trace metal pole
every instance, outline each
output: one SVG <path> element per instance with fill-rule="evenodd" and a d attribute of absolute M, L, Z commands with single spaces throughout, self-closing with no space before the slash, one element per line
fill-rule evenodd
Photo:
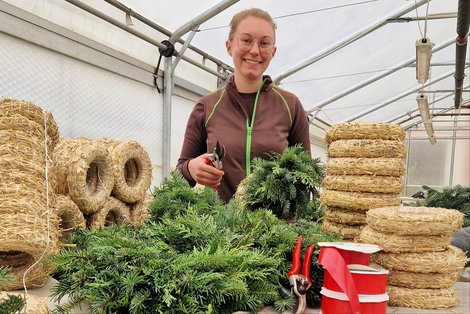
<path fill-rule="evenodd" d="M 408 131 L 407 148 L 408 152 L 407 153 L 407 162 L 406 167 L 405 184 L 405 195 L 407 195 L 408 189 L 408 176 L 410 155 L 411 141 L 411 133 L 409 129 Z"/>
<path fill-rule="evenodd" d="M 154 29 L 169 37 L 171 36 L 171 32 L 163 27 L 144 17 L 118 1 L 114 0 L 104 0 L 108 3 L 112 5 L 122 11 Z M 202 56 L 203 58 L 211 61 L 225 70 L 232 72 L 234 71 L 232 67 L 224 63 L 220 60 L 210 55 L 196 47 L 189 44 L 188 48 Z M 184 46 L 185 42 L 182 38 L 176 41 Z"/>
<path fill-rule="evenodd" d="M 413 113 L 419 110 L 420 109 L 416 108 L 414 110 L 407 112 L 403 114 L 398 115 L 390 119 L 385 121 L 385 123 L 392 123 L 392 122 L 401 118 L 407 116 L 411 117 Z M 452 92 L 436 100 L 434 100 L 432 104 L 434 104 L 453 95 L 453 92 Z"/>
<path fill-rule="evenodd" d="M 428 2 L 428 0 L 421 0 L 414 3 L 414 2 L 410 5 L 391 14 L 387 18 L 381 19 L 362 29 L 351 36 L 327 48 L 317 55 L 312 57 L 301 63 L 295 66 L 291 69 L 282 74 L 273 80 L 276 84 L 280 84 L 281 81 L 287 77 L 316 62 L 350 44 L 372 32 L 387 24 L 389 19 L 397 18 L 403 15 Z"/>
<path fill-rule="evenodd" d="M 162 179 L 168 176 L 170 171 L 171 151 L 171 102 L 173 90 L 172 60 L 172 56 L 164 59 L 164 77 L 163 100 L 163 104 L 162 113 L 163 117 L 162 136 Z"/>
<path fill-rule="evenodd" d="M 171 152 L 171 118 L 173 86 L 174 87 L 173 75 L 177 62 L 173 63 L 172 56 L 165 58 L 163 106 L 163 129 L 162 136 L 163 134 L 162 145 L 162 179 L 168 176 L 170 170 Z M 199 26 L 201 24 L 240 0 L 225 0 L 191 20 L 179 28 L 170 36 L 169 40 L 173 45 L 183 35 L 191 31 L 195 31 Z M 189 40 L 186 40 L 185 47 L 188 46 L 194 34 L 190 34 Z M 181 53 L 183 54 L 186 47 Z"/>
<path fill-rule="evenodd" d="M 64 0 L 90 13 L 123 30 L 130 33 L 139 38 L 161 49 L 166 50 L 166 46 L 160 42 L 153 39 L 137 31 L 131 27 L 114 19 L 103 13 L 97 10 L 92 7 L 77 0 Z M 221 79 L 226 79 L 226 75 L 222 74 L 191 59 L 184 56 L 182 56 L 182 59 L 187 62 Z M 178 52 L 175 52 L 175 55 L 178 56 Z"/>
<path fill-rule="evenodd" d="M 195 29 L 199 27 L 199 25 L 208 20 L 216 15 L 234 4 L 240 0 L 225 0 L 207 10 L 195 18 L 190 20 L 175 31 L 170 37 L 169 41 L 174 43 L 182 36 L 188 32 Z"/>
<path fill-rule="evenodd" d="M 337 94 L 319 104 L 312 109 L 308 110 L 309 113 L 316 110 L 318 108 L 322 108 L 329 104 L 350 94 L 370 84 L 374 83 L 379 80 L 391 74 L 392 74 L 401 69 L 407 67 L 415 62 L 417 56 L 414 56 L 394 66 L 390 69 L 380 74 L 374 76 L 349 88 L 348 89 Z M 441 50 L 449 46 L 455 42 L 455 38 L 453 38 L 437 46 L 432 49 L 433 53 Z"/>
<path fill-rule="evenodd" d="M 456 140 L 457 116 L 454 116 L 454 126 L 452 144 L 452 150 L 451 161 L 449 179 L 449 185 L 451 188 L 453 181 L 453 175 L 455 159 L 455 154 Z"/>
<path fill-rule="evenodd" d="M 389 105 L 394 102 L 413 93 L 440 81 L 454 74 L 454 71 L 452 70 L 438 77 L 431 81 L 430 81 L 422 86 L 419 86 L 406 91 L 401 94 L 371 108 L 356 115 L 349 119 L 343 122 L 349 122 L 353 121 L 379 109 Z"/>

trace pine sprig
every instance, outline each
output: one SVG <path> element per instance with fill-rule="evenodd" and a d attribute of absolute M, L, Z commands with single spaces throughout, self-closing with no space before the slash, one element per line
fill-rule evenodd
<path fill-rule="evenodd" d="M 278 217 L 285 219 L 308 217 L 310 213 L 305 213 L 305 209 L 309 206 L 310 200 L 318 196 L 318 192 L 324 173 L 323 167 L 319 159 L 312 159 L 310 156 L 301 146 L 297 145 L 286 149 L 282 154 L 272 153 L 270 161 L 259 158 L 255 158 L 252 163 L 253 167 L 252 174 L 246 178 L 241 182 L 242 190 L 242 199 L 247 208 L 251 210 L 263 209 L 270 210 Z M 313 206 L 318 206 L 318 203 L 314 203 Z"/>
<path fill-rule="evenodd" d="M 15 281 L 15 277 L 11 272 L 11 268 L 1 266 L 0 269 L 0 290 L 5 290 L 7 289 L 9 284 L 10 284 Z"/>
<path fill-rule="evenodd" d="M 444 188 L 442 192 L 440 192 L 427 186 L 423 186 L 423 189 L 427 191 L 427 196 L 425 200 L 423 205 L 429 207 L 438 207 L 459 210 L 464 216 L 464 223 L 463 227 L 467 227 L 470 226 L 470 187 L 466 187 L 459 185 L 452 187 Z"/>
<path fill-rule="evenodd" d="M 24 307 L 26 302 L 24 297 L 17 295 L 8 295 L 6 299 L 1 301 L 0 302 L 0 313 L 5 314 L 13 314 L 20 313 L 20 312 L 23 308 Z"/>
<path fill-rule="evenodd" d="M 298 233 L 305 237 L 305 246 L 326 238 L 314 222 L 300 220 L 290 225 L 277 217 L 269 210 L 248 211 L 243 208 L 240 200 L 234 199 L 226 205 L 222 204 L 211 189 L 200 191 L 192 189 L 175 174 L 164 186 L 154 191 L 155 199 L 152 204 L 153 212 L 149 220 L 142 227 L 115 226 L 99 229 L 78 231 L 68 240 L 75 247 L 66 247 L 58 254 L 52 258 L 56 267 L 55 277 L 60 282 L 54 288 L 53 295 L 58 301 L 67 294 L 70 302 L 61 306 L 56 313 L 65 313 L 85 299 L 94 313 L 230 313 L 240 310 L 256 312 L 268 304 L 274 305 L 279 299 L 287 299 L 278 292 L 288 287 L 287 274 L 292 260 L 292 252 Z M 311 278 L 318 278 L 321 271 L 313 267 L 316 262 L 316 252 L 312 261 Z M 319 288 L 315 288 L 307 299 L 319 299 Z M 165 204 L 158 203 L 161 198 Z"/>
<path fill-rule="evenodd" d="M 14 295 L 7 295 L 7 297 L 0 301 L 0 313 L 9 314 L 19 313 L 23 308 L 25 304 L 25 300 L 22 296 Z M 15 280 L 15 276 L 11 273 L 11 269 L 9 267 L 5 267 L 1 266 L 0 269 L 0 291 L 8 289 L 9 285 Z"/>

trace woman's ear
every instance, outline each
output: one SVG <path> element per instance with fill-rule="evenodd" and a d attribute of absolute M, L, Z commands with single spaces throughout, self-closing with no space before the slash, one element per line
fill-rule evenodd
<path fill-rule="evenodd" d="M 277 48 L 275 45 L 273 48 L 272 55 L 272 57 L 273 59 L 277 50 Z"/>
<path fill-rule="evenodd" d="M 226 45 L 226 49 L 229 55 L 232 56 L 232 43 L 228 38 L 225 43 Z"/>

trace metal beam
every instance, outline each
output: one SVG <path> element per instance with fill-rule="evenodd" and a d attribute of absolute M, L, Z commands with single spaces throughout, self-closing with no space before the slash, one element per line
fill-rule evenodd
<path fill-rule="evenodd" d="M 433 114 L 433 116 L 437 116 L 445 113 L 451 110 L 455 110 L 455 108 L 454 107 L 450 107 L 441 111 L 436 114 Z M 407 126 L 402 127 L 407 130 L 413 127 L 422 123 L 423 123 L 422 118 L 421 120 Z M 464 103 L 467 105 L 470 103 L 468 102 Z"/>
<path fill-rule="evenodd" d="M 398 115 L 390 119 L 385 121 L 385 123 L 391 123 L 394 121 L 406 116 L 411 116 L 412 114 L 420 109 L 416 108 L 414 110 Z M 453 92 L 433 101 L 430 105 L 434 104 L 449 97 L 453 95 Z"/>
<path fill-rule="evenodd" d="M 413 56 L 408 59 L 400 63 L 395 65 L 390 69 L 380 74 L 376 75 L 345 90 L 335 95 L 319 104 L 312 109 L 306 111 L 309 113 L 318 110 L 318 108 L 322 108 L 333 102 L 346 96 L 360 89 L 381 79 L 405 67 L 407 67 L 411 64 L 415 63 L 416 57 L 417 56 Z M 433 53 L 441 50 L 451 45 L 455 42 L 455 38 L 452 38 L 447 41 L 437 46 L 432 49 Z"/>
<path fill-rule="evenodd" d="M 318 61 L 331 54 L 352 43 L 387 24 L 389 19 L 397 18 L 415 9 L 428 2 L 428 0 L 420 0 L 413 3 L 391 14 L 387 17 L 379 20 L 364 28 L 355 33 L 351 36 L 327 48 L 320 53 L 302 62 L 274 79 L 275 84 L 279 84 L 284 79 L 289 76 Z"/>
<path fill-rule="evenodd" d="M 163 103 L 163 107 L 162 111 L 163 116 L 162 137 L 162 179 L 168 176 L 170 171 L 171 151 L 171 114 L 172 98 L 174 83 L 174 77 L 173 73 L 179 60 L 184 53 L 200 24 L 206 21 L 240 0 L 225 0 L 212 7 L 181 26 L 169 37 L 169 41 L 173 44 L 185 34 L 191 32 L 189 37 L 181 51 L 181 56 L 178 56 L 174 61 L 172 56 L 165 58 L 164 84 Z"/>
<path fill-rule="evenodd" d="M 353 121 L 379 109 L 387 106 L 398 100 L 418 91 L 438 82 L 444 79 L 453 75 L 454 71 L 452 70 L 432 80 L 427 83 L 422 85 L 415 88 L 410 89 L 404 92 L 397 96 L 390 99 L 371 108 L 356 115 L 351 118 L 344 121 L 345 122 L 349 122 Z"/>
<path fill-rule="evenodd" d="M 448 19 L 457 17 L 457 12 L 448 12 L 450 13 L 445 13 L 429 14 L 426 16 L 406 17 L 391 19 L 387 22 L 391 23 L 406 23 L 415 21 L 428 20 Z"/>
<path fill-rule="evenodd" d="M 125 24 L 118 21 L 111 17 L 80 1 L 76 0 L 64 0 L 82 9 L 87 12 L 96 16 L 117 27 L 125 31 L 130 33 L 139 38 L 161 49 L 166 50 L 167 46 L 156 40 L 140 32 Z M 205 66 L 194 60 L 190 58 L 183 56 L 182 59 L 187 62 L 213 75 L 222 79 L 226 79 L 226 76 L 210 68 Z M 174 55 L 178 56 L 179 54 L 176 50 Z"/>
<path fill-rule="evenodd" d="M 150 27 L 169 37 L 171 36 L 171 32 L 158 24 L 150 20 L 136 12 L 131 9 L 120 2 L 116 0 L 103 0 L 111 5 L 122 11 Z M 232 72 L 234 71 L 233 67 L 226 64 L 222 61 L 208 54 L 195 46 L 189 45 L 188 48 L 193 51 L 202 56 L 203 58 L 211 61 L 225 70 Z M 183 45 L 186 44 L 184 40 L 180 38 L 177 42 Z"/>

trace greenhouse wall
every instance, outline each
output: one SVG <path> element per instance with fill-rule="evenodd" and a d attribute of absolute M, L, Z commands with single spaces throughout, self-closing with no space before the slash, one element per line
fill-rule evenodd
<path fill-rule="evenodd" d="M 424 130 L 409 130 L 407 133 L 408 150 L 406 184 L 404 192 L 405 196 L 411 196 L 416 193 L 423 190 L 423 185 L 429 186 L 437 190 L 441 190 L 445 187 L 459 185 L 470 186 L 470 132 L 468 124 L 462 121 L 462 126 L 455 126 L 458 128 L 463 128 L 459 131 L 436 131 L 437 142 L 434 145 L 430 144 L 429 140 Z M 443 128 L 441 124 L 438 128 Z"/>
<path fill-rule="evenodd" d="M 153 84 L 153 67 L 105 46 L 75 34 L 20 10 L 22 17 L 2 11 L 0 15 L 0 61 L 2 72 L 0 79 L 0 97 L 31 101 L 52 113 L 59 126 L 60 136 L 67 138 L 86 137 L 92 139 L 103 137 L 137 141 L 149 152 L 153 167 L 153 185 L 158 185 L 162 178 L 162 118 L 163 96 Z M 171 150 L 171 165 L 174 169 L 180 152 L 187 118 L 194 104 L 205 90 L 196 86 L 193 88 L 198 92 L 190 91 L 191 85 L 180 79 L 172 97 Z"/>

